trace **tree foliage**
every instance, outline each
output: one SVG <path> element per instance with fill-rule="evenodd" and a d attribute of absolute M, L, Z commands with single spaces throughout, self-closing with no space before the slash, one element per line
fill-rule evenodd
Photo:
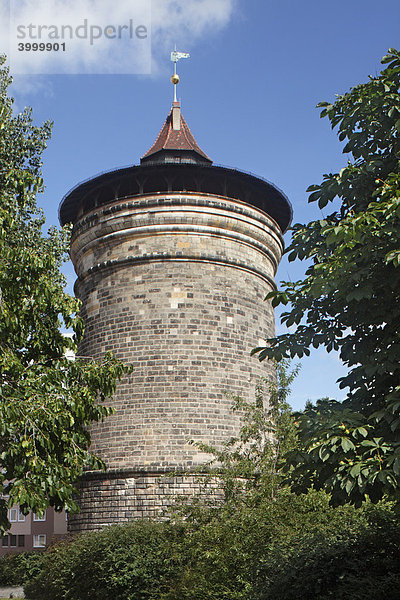
<path fill-rule="evenodd" d="M 283 282 L 281 291 L 269 294 L 273 305 L 289 305 L 281 319 L 288 327 L 295 326 L 295 331 L 269 339 L 267 347 L 254 349 L 260 360 L 309 355 L 311 347 L 325 346 L 328 351 L 337 350 L 349 373 L 340 380 L 340 386 L 349 390 L 344 403 L 326 400 L 307 408 L 298 420 L 303 452 L 293 452 L 289 459 L 293 469 L 294 488 L 301 492 L 311 486 L 330 489 L 335 504 L 350 501 L 359 506 L 366 496 L 375 501 L 387 495 L 398 499 L 400 476 L 400 175 L 400 53 L 392 48 L 382 60 L 386 67 L 379 75 L 339 96 L 334 103 L 322 102 L 318 106 L 322 108 L 321 117 L 328 117 L 333 128 L 337 127 L 339 140 L 347 142 L 343 150 L 352 158 L 339 173 L 324 175 L 322 184 L 310 186 L 309 202 L 317 202 L 320 208 L 337 207 L 324 219 L 294 226 L 292 242 L 288 250 L 290 260 L 310 260 L 304 279 L 295 283 Z"/>
<path fill-rule="evenodd" d="M 102 402 L 115 390 L 115 383 L 125 370 L 123 365 L 109 355 L 101 364 L 91 360 L 68 360 L 64 354 L 67 349 L 75 351 L 83 331 L 82 322 L 78 315 L 79 302 L 64 292 L 65 281 L 59 269 L 66 256 L 70 231 L 52 229 L 44 236 L 42 229 L 45 219 L 36 204 L 36 196 L 44 189 L 41 174 L 41 156 L 50 135 L 51 125 L 48 121 L 40 127 L 33 125 L 31 110 L 26 109 L 15 117 L 7 91 L 11 80 L 2 57 L 0 63 L 0 436 L 0 475 L 1 493 L 7 497 L 0 499 L 0 529 L 8 528 L 7 507 L 18 503 L 24 512 L 31 510 L 40 514 L 48 505 L 73 510 L 76 506 L 72 499 L 73 485 L 85 466 L 99 467 L 103 464 L 88 451 L 91 440 L 86 428 L 92 421 L 100 421 L 111 412 Z M 73 331 L 73 338 L 64 336 L 63 329 Z"/>

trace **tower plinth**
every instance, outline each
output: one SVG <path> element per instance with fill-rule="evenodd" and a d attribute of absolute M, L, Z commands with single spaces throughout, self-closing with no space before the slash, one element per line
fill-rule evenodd
<path fill-rule="evenodd" d="M 108 467 L 107 473 L 87 472 L 80 483 L 80 513 L 71 517 L 70 527 L 74 531 L 93 529 L 143 516 L 153 516 L 171 502 L 171 495 L 190 493 L 195 483 L 189 476 L 159 480 L 160 476 L 178 469 L 187 472 L 204 462 L 205 456 L 190 442 L 194 440 L 218 446 L 239 431 L 239 417 L 231 412 L 231 393 L 252 400 L 258 380 L 272 371 L 272 367 L 250 357 L 250 350 L 275 333 L 273 309 L 263 298 L 275 287 L 274 277 L 283 249 L 282 235 L 291 220 L 291 207 L 285 195 L 267 181 L 237 170 L 213 165 L 211 160 L 199 147 L 181 113 L 179 103 L 175 102 L 154 144 L 143 157 L 140 165 L 105 173 L 77 186 L 66 195 L 60 206 L 61 223 L 73 222 L 71 255 L 77 274 L 76 293 L 83 303 L 82 314 L 85 321 L 85 333 L 79 354 L 100 358 L 110 350 L 124 361 L 133 364 L 133 372 L 122 381 L 112 401 L 116 412 L 103 423 L 91 427 L 92 450 L 104 459 Z"/>

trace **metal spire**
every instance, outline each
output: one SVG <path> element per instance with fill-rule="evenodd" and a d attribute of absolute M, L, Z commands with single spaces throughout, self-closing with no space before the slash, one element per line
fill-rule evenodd
<path fill-rule="evenodd" d="M 190 54 L 189 53 L 179 52 L 176 50 L 176 46 L 175 45 L 175 50 L 171 52 L 171 60 L 174 64 L 174 72 L 172 76 L 171 77 L 171 81 L 174 86 L 174 102 L 177 102 L 177 96 L 176 87 L 180 80 L 179 76 L 177 73 L 176 66 L 178 61 L 182 58 L 189 58 Z"/>

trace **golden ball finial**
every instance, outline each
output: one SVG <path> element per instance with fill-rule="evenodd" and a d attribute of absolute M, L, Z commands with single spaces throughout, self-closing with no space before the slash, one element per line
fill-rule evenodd
<path fill-rule="evenodd" d="M 175 85 L 177 85 L 179 83 L 180 79 L 178 74 L 173 74 L 171 77 L 171 82 Z"/>

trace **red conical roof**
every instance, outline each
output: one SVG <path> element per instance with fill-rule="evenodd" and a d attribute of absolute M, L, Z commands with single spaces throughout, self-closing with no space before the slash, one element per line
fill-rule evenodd
<path fill-rule="evenodd" d="M 174 102 L 172 107 L 157 138 L 152 146 L 141 158 L 141 162 L 149 162 L 154 158 L 156 154 L 161 152 L 176 155 L 177 151 L 186 154 L 189 152 L 194 153 L 199 162 L 203 162 L 212 163 L 212 161 L 200 148 L 195 139 L 180 110 L 179 102 Z"/>

